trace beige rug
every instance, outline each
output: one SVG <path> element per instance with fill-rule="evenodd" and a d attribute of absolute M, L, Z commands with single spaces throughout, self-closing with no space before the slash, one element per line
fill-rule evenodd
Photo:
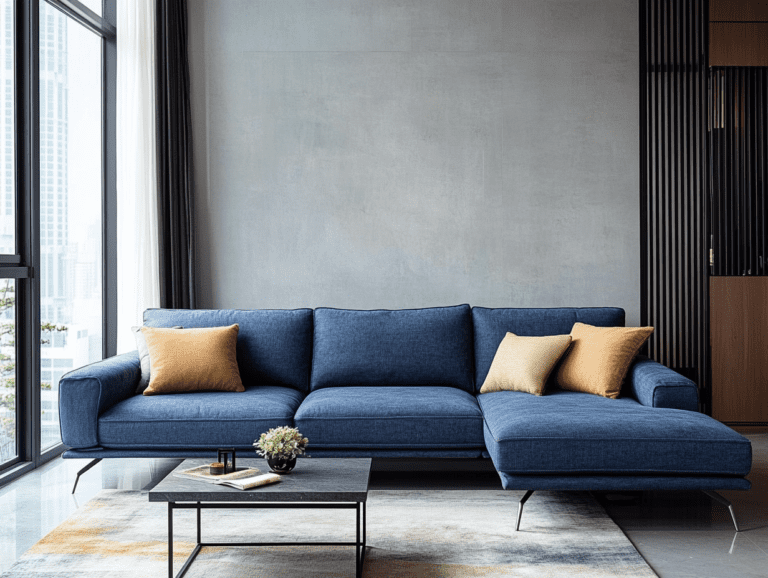
<path fill-rule="evenodd" d="M 365 577 L 444 578 L 528 576 L 534 577 L 651 577 L 656 576 L 617 526 L 591 496 L 581 493 L 536 492 L 526 504 L 520 532 L 513 531 L 519 491 L 370 491 L 368 506 L 368 547 L 364 573 Z M 2 578 L 167 577 L 167 505 L 148 502 L 146 493 L 106 489 L 24 554 Z M 299 577 L 322 578 L 354 576 L 354 547 L 240 548 L 204 548 L 186 575 L 191 578 L 271 577 Z M 354 540 L 354 510 L 208 510 L 203 512 L 203 541 L 265 541 Z M 195 526 L 193 510 L 177 510 L 174 515 L 176 572 L 194 546 Z"/>

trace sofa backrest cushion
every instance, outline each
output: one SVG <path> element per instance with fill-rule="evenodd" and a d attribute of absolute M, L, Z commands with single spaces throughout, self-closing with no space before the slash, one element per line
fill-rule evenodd
<path fill-rule="evenodd" d="M 473 392 L 473 349 L 471 311 L 468 305 L 461 306 L 402 310 L 376 310 L 372 311 L 319 308 L 314 311 L 314 347 L 311 390 L 341 386 L 450 386 Z"/>
<path fill-rule="evenodd" d="M 313 318 L 311 309 L 283 310 L 198 310 L 176 309 L 150 309 L 144 312 L 144 325 L 152 327 L 165 327 L 180 326 L 184 328 L 218 327 L 239 324 L 237 343 L 237 359 L 243 385 L 273 385 L 290 387 L 302 391 L 307 391 L 309 385 L 312 353 L 312 336 Z"/>
<path fill-rule="evenodd" d="M 492 308 L 473 307 L 472 314 L 474 332 L 475 380 L 478 391 L 484 382 L 496 352 L 508 331 L 520 336 L 532 336 L 565 335 L 570 333 L 574 323 L 579 322 L 595 326 L 612 327 L 625 325 L 625 311 L 620 308 Z"/>

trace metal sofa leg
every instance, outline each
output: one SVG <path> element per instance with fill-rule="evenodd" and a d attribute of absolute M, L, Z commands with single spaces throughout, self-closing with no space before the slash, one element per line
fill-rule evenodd
<path fill-rule="evenodd" d="M 738 525 L 733 507 L 731 502 L 716 492 L 709 490 L 703 490 L 704 493 L 712 499 L 718 502 L 727 507 L 730 513 L 736 532 L 740 532 L 740 529 Z"/>
<path fill-rule="evenodd" d="M 520 524 L 522 515 L 523 507 L 526 502 L 534 492 L 534 490 L 528 490 L 520 500 L 519 502 L 516 523 L 515 527 L 515 531 L 518 531 Z"/>
<path fill-rule="evenodd" d="M 94 459 L 81 469 L 77 474 L 75 482 L 73 487 L 72 494 L 74 494 L 79 481 L 80 476 L 102 461 L 102 457 Z"/>

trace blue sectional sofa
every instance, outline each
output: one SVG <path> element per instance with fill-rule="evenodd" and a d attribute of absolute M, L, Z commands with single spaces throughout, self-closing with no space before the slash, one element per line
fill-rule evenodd
<path fill-rule="evenodd" d="M 491 458 L 505 489 L 526 491 L 518 510 L 518 527 L 523 504 L 534 490 L 635 490 L 678 489 L 701 490 L 730 506 L 715 490 L 750 488 L 751 444 L 746 438 L 698 411 L 698 389 L 693 382 L 655 362 L 642 358 L 633 363 L 618 399 L 552 389 L 541 397 L 506 391 L 477 395 L 506 331 L 525 336 L 568 334 L 576 321 L 599 326 L 624 326 L 624 310 L 616 308 L 496 309 L 461 306 L 422 309 L 361 311 L 324 308 L 292 310 L 147 310 L 144 317 L 145 326 L 186 328 L 239 325 L 237 356 L 245 393 L 204 392 L 152 396 L 134 395 L 141 370 L 137 353 L 117 356 L 68 373 L 59 384 L 60 420 L 66 458 L 155 457 L 214 457 L 216 448 L 229 447 L 251 451 L 254 438 L 271 427 L 294 425 L 310 439 L 309 453 L 315 457 Z"/>

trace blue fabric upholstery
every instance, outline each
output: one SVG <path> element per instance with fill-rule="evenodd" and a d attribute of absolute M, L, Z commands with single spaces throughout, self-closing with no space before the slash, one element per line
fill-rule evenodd
<path fill-rule="evenodd" d="M 632 396 L 645 406 L 659 408 L 680 409 L 692 411 L 698 411 L 698 388 L 694 382 L 674 371 L 641 355 L 630 368 L 623 389 L 623 393 Z"/>
<path fill-rule="evenodd" d="M 467 392 L 451 387 L 367 387 L 324 388 L 310 393 L 302 403 L 295 416 L 296 427 L 310 440 L 310 449 L 319 448 L 396 449 L 400 450 L 415 449 L 483 448 L 482 414 L 474 397 Z"/>
<path fill-rule="evenodd" d="M 300 456 L 300 460 L 305 457 L 320 458 L 348 458 L 355 457 L 364 458 L 368 457 L 375 458 L 480 458 L 480 449 L 418 450 L 351 449 L 312 449 L 310 445 L 306 456 Z M 66 459 L 123 458 L 216 458 L 216 450 L 212 449 L 194 450 L 118 450 L 99 448 L 89 449 L 67 450 L 61 456 Z M 238 454 L 239 457 L 258 458 L 256 454 Z"/>
<path fill-rule="evenodd" d="M 520 335 L 568 334 L 576 321 L 599 326 L 624 326 L 624 310 L 612 308 L 572 309 L 472 309 L 465 306 L 397 311 L 355 311 L 331 309 L 280 311 L 147 310 L 144 324 L 156 327 L 206 327 L 239 324 L 238 361 L 246 390 L 242 393 L 205 392 L 149 397 L 133 395 L 141 372 L 137 353 L 119 356 L 70 372 L 60 381 L 59 406 L 63 442 L 72 448 L 63 455 L 68 458 L 121 457 L 215 457 L 216 448 L 232 446 L 250 452 L 257 435 L 279 425 L 296 425 L 310 439 L 309 454 L 318 457 L 491 457 L 505 489 L 567 490 L 749 489 L 745 476 L 751 468 L 751 442 L 724 425 L 694 411 L 699 401 L 695 384 L 659 364 L 640 358 L 629 370 L 622 399 L 613 400 L 591 395 L 557 390 L 541 397 L 511 391 L 472 396 L 483 383 L 496 351 L 507 330 Z"/>
<path fill-rule="evenodd" d="M 223 445 L 215 448 L 186 450 L 172 449 L 156 450 L 128 449 L 112 449 L 98 448 L 89 450 L 77 449 L 66 450 L 62 455 L 63 459 L 93 459 L 98 458 L 107 459 L 118 458 L 122 459 L 137 458 L 209 458 L 215 462 L 217 457 L 217 452 L 218 447 L 231 447 Z M 261 459 L 255 452 L 251 454 L 236 453 L 239 460 L 241 457 Z"/>
<path fill-rule="evenodd" d="M 72 371 L 63 376 L 59 383 L 59 412 L 62 440 L 68 447 L 84 449 L 98 446 L 98 416 L 119 402 L 133 396 L 140 377 L 140 364 L 137 351 L 104 360 Z"/>
<path fill-rule="evenodd" d="M 366 311 L 321 308 L 315 310 L 314 346 L 311 391 L 327 387 L 352 386 L 450 386 L 473 392 L 473 363 L 472 328 L 469 305 L 450 307 L 390 311 L 386 310 Z"/>
<path fill-rule="evenodd" d="M 517 475 L 504 472 L 499 472 L 503 488 L 509 490 L 541 490 L 564 491 L 572 490 L 587 491 L 642 491 L 665 490 L 748 490 L 751 486 L 749 480 L 739 477 L 664 476 L 633 475 L 629 476 L 612 475 L 606 476 L 574 475 L 552 475 L 548 476 L 526 475 Z"/>
<path fill-rule="evenodd" d="M 344 449 L 317 448 L 310 450 L 307 455 L 316 458 L 384 458 L 393 459 L 416 458 L 430 459 L 465 458 L 481 458 L 481 450 L 477 448 L 463 449 L 438 449 L 434 450 L 424 449 Z"/>
<path fill-rule="evenodd" d="M 475 369 L 475 382 L 477 390 L 482 387 L 496 352 L 506 333 L 511 332 L 521 336 L 540 336 L 569 334 L 575 322 L 604 327 L 625 326 L 625 311 L 619 308 L 555 308 L 547 309 L 525 308 L 500 308 L 494 309 L 474 307 L 472 311 L 474 334 Z"/>
<path fill-rule="evenodd" d="M 270 386 L 249 386 L 243 393 L 223 392 L 209 392 L 170 394 L 159 396 L 149 396 L 137 395 L 119 403 L 105 412 L 99 419 L 99 442 L 103 448 L 144 450 L 161 449 L 191 449 L 229 447 L 253 450 L 252 443 L 262 433 L 273 427 L 293 424 L 293 416 L 304 395 L 293 388 Z"/>
<path fill-rule="evenodd" d="M 539 397 L 519 392 L 506 391 L 484 394 L 478 398 L 485 420 L 485 443 L 497 470 L 513 474 L 609 473 L 614 474 L 676 474 L 710 476 L 746 476 L 751 466 L 751 444 L 748 440 L 728 427 L 705 415 L 688 411 L 647 407 L 628 397 L 613 399 L 582 393 L 558 391 Z"/>
<path fill-rule="evenodd" d="M 311 367 L 313 318 L 311 309 L 283 310 L 222 310 L 150 309 L 144 312 L 144 324 L 153 327 L 171 327 L 177 325 L 187 328 L 226 326 L 238 323 L 237 358 L 243 385 L 276 385 L 290 387 L 307 392 Z"/>

